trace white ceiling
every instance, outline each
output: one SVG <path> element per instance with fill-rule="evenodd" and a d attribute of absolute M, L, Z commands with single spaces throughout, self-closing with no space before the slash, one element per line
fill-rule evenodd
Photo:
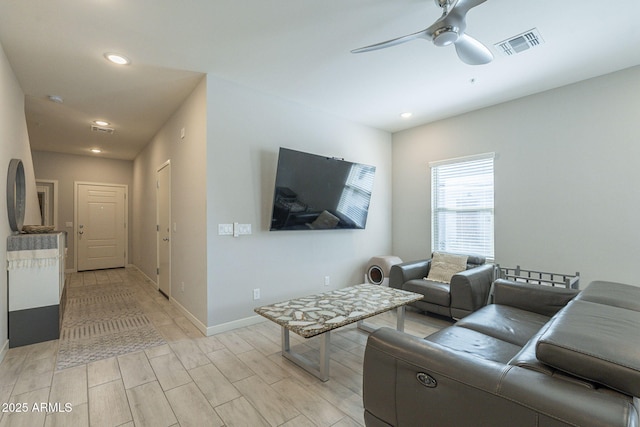
<path fill-rule="evenodd" d="M 84 154 L 95 145 L 103 148 L 105 157 L 133 159 L 206 73 L 360 123 L 392 132 L 640 64 L 640 0 L 567 0 L 563 1 L 523 0 L 489 0 L 468 12 L 466 32 L 488 45 L 496 57 L 491 64 L 471 67 L 458 60 L 453 47 L 439 48 L 421 39 L 383 50 L 353 55 L 349 50 L 425 29 L 440 16 L 440 10 L 432 0 L 0 0 L 0 41 L 26 96 L 25 106 L 32 149 Z M 492 45 L 533 28 L 539 29 L 545 44 L 511 57 L 502 57 Z M 107 62 L 102 55 L 111 50 L 131 57 L 132 64 L 121 68 Z M 114 135 L 100 135 L 90 132 L 91 121 L 105 118 L 115 130 Z M 64 104 L 51 103 L 46 95 L 62 96 Z M 407 120 L 398 115 L 409 110 L 414 116 Z"/>

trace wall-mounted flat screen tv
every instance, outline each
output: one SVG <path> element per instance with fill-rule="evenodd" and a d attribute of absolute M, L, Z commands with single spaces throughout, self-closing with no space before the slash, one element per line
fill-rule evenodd
<path fill-rule="evenodd" d="M 336 158 L 317 155 L 284 148 L 280 148 L 277 168 L 270 230 L 317 230 L 340 229 L 365 229 L 376 169 L 374 166 L 350 162 Z"/>

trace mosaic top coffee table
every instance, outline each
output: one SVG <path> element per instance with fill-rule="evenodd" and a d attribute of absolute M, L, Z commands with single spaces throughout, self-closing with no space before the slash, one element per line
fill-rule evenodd
<path fill-rule="evenodd" d="M 422 299 L 423 295 L 406 291 L 376 285 L 364 284 L 300 298 L 284 301 L 270 305 L 254 308 L 255 312 L 282 326 L 282 355 L 325 382 L 329 379 L 329 350 L 331 330 L 357 322 L 359 328 L 370 332 L 374 329 L 362 323 L 365 319 L 397 308 L 397 330 L 404 331 L 405 305 Z M 305 338 L 321 335 L 319 367 L 302 355 L 291 350 L 289 339 L 289 330 Z"/>

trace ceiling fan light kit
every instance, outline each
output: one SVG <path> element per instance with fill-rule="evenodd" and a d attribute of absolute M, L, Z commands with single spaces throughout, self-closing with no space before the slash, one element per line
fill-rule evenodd
<path fill-rule="evenodd" d="M 466 15 L 469 10 L 485 2 L 487 0 L 434 0 L 437 6 L 443 9 L 443 15 L 426 29 L 422 31 L 361 48 L 350 51 L 354 53 L 359 53 L 386 48 L 410 41 L 420 37 L 430 41 L 436 46 L 441 47 L 455 45 L 457 56 L 464 62 L 470 65 L 480 65 L 490 63 L 493 59 L 493 54 L 486 46 L 474 38 L 465 33 L 466 25 Z"/>
<path fill-rule="evenodd" d="M 433 37 L 433 42 L 435 46 L 442 47 L 447 46 L 457 41 L 459 37 L 458 32 L 452 27 L 445 27 L 439 29 L 434 32 Z"/>

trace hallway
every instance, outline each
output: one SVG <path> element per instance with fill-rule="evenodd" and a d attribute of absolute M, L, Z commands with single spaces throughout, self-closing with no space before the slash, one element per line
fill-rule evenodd
<path fill-rule="evenodd" d="M 280 356 L 280 328 L 272 322 L 264 322 L 206 338 L 155 289 L 136 268 L 73 273 L 68 284 L 74 288 L 110 283 L 127 286 L 146 315 L 165 340 L 165 344 L 60 370 L 56 369 L 59 340 L 10 349 L 0 367 L 0 402 L 2 406 L 0 426 L 237 426 L 364 426 L 361 393 L 362 361 L 367 335 L 353 327 L 345 327 L 332 334 L 331 379 L 324 384 Z M 406 331 L 424 336 L 446 325 L 446 321 L 407 311 Z M 292 347 L 313 357 L 320 345 L 317 341 L 292 336 Z M 395 314 L 374 317 L 372 323 L 394 326 Z"/>

